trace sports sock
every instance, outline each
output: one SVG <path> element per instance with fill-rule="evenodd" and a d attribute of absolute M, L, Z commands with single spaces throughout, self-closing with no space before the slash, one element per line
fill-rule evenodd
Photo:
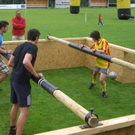
<path fill-rule="evenodd" d="M 16 126 L 10 126 L 10 130 L 15 131 L 16 130 Z"/>
<path fill-rule="evenodd" d="M 106 92 L 106 82 L 103 84 L 101 84 L 102 90 L 102 92 Z"/>
<path fill-rule="evenodd" d="M 92 77 L 92 83 L 95 84 L 98 76 L 94 77 L 93 75 Z"/>

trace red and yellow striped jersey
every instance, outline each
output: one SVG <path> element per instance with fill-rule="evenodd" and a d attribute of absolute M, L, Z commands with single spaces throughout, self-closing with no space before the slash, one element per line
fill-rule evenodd
<path fill-rule="evenodd" d="M 104 52 L 108 55 L 110 55 L 110 48 L 108 43 L 105 39 L 101 38 L 99 42 L 100 43 L 95 42 L 94 45 L 93 45 L 89 48 L 92 49 L 103 50 L 103 52 Z M 103 59 L 96 57 L 96 66 L 103 68 L 110 68 L 110 62 L 107 61 Z"/>

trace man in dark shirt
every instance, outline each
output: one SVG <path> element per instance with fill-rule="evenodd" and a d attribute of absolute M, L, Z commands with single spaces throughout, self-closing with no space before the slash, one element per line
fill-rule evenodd
<path fill-rule="evenodd" d="M 31 88 L 30 81 L 31 75 L 35 76 L 36 78 L 43 77 L 43 74 L 41 73 L 37 74 L 34 68 L 34 64 L 36 59 L 38 48 L 36 45 L 38 41 L 40 33 L 38 30 L 34 29 L 30 29 L 28 32 L 27 38 L 28 38 L 27 42 L 23 43 L 16 48 L 8 63 L 9 66 L 13 67 L 10 80 L 11 93 L 10 100 L 12 104 L 13 102 L 13 106 L 10 113 L 10 126 L 9 135 L 22 135 L 26 122 L 27 117 L 29 112 L 29 108 L 31 105 Z M 18 118 L 17 125 L 16 125 L 17 114 L 19 107 L 20 109 L 20 114 Z"/>

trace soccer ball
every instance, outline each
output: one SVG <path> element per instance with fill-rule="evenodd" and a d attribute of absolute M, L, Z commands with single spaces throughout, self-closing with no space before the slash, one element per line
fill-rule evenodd
<path fill-rule="evenodd" d="M 109 78 L 114 79 L 116 79 L 117 75 L 117 73 L 113 71 L 109 73 Z"/>

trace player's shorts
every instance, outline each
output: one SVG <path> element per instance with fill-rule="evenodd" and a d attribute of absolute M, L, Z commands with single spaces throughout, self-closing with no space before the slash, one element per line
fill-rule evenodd
<path fill-rule="evenodd" d="M 24 35 L 20 36 L 14 36 L 13 34 L 12 39 L 12 41 L 20 40 L 24 40 Z"/>
<path fill-rule="evenodd" d="M 5 63 L 0 56 L 0 73 L 5 74 L 9 75 L 7 74 L 9 74 L 9 69 Z"/>
<path fill-rule="evenodd" d="M 94 68 L 95 71 L 100 71 L 101 69 L 101 73 L 105 74 L 106 76 L 108 73 L 109 69 L 105 68 L 102 68 L 95 65 Z"/>
<path fill-rule="evenodd" d="M 13 82 L 10 80 L 11 93 L 10 98 L 11 103 L 15 104 L 18 103 L 19 105 L 19 107 L 24 107 L 31 106 L 31 88 L 30 84 L 20 84 L 16 82 Z"/>

